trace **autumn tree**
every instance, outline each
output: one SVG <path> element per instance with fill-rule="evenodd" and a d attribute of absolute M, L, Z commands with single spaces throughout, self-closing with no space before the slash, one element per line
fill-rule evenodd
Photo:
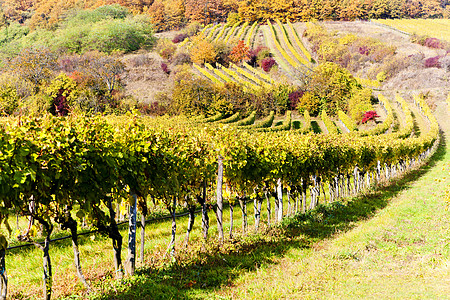
<path fill-rule="evenodd" d="M 211 42 L 209 42 L 203 34 L 201 34 L 194 37 L 192 41 L 192 46 L 190 49 L 190 54 L 192 62 L 199 64 L 210 63 L 214 62 L 217 56 L 214 46 Z"/>
<path fill-rule="evenodd" d="M 245 60 L 248 60 L 249 58 L 249 47 L 245 45 L 244 41 L 240 40 L 235 47 L 231 50 L 230 57 L 231 61 L 235 63 L 239 63 Z"/>
<path fill-rule="evenodd" d="M 31 17 L 36 0 L 4 0 L 0 2 L 4 13 L 7 18 L 13 21 L 18 21 L 19 23 L 23 23 Z"/>
<path fill-rule="evenodd" d="M 41 84 L 49 80 L 53 77 L 53 74 L 57 67 L 57 58 L 56 53 L 52 52 L 49 48 L 27 48 L 22 50 L 9 64 L 9 70 L 24 79 L 30 81 L 33 85 L 36 92 L 38 91 Z"/>
<path fill-rule="evenodd" d="M 153 3 L 150 7 L 147 12 L 150 17 L 151 23 L 152 23 L 154 27 L 156 32 L 158 32 L 162 31 L 166 29 L 165 20 L 165 9 L 164 5 L 161 0 L 157 0 L 153 2 Z"/>
<path fill-rule="evenodd" d="M 120 82 L 120 77 L 125 71 L 125 65 L 117 58 L 112 56 L 108 56 L 99 52 L 91 52 L 83 56 L 81 64 L 83 69 L 90 74 L 100 82 L 105 87 L 108 94 L 111 95 L 112 91 L 117 87 Z"/>

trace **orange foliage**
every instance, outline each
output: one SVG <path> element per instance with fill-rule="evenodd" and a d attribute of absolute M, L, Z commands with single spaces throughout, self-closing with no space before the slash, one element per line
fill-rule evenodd
<path fill-rule="evenodd" d="M 249 47 L 246 46 L 244 42 L 245 41 L 240 40 L 236 46 L 232 49 L 230 54 L 230 58 L 234 63 L 238 63 L 249 59 Z"/>

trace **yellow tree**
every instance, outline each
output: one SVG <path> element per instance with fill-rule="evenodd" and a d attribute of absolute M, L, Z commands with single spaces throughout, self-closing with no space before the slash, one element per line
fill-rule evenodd
<path fill-rule="evenodd" d="M 183 0 L 171 0 L 169 1 L 165 1 L 164 4 L 165 18 L 165 22 L 167 29 L 178 29 L 184 25 L 185 21 L 185 9 Z"/>
<path fill-rule="evenodd" d="M 203 34 L 201 34 L 193 38 L 192 42 L 192 46 L 190 49 L 190 54 L 192 62 L 199 64 L 210 63 L 215 62 L 217 55 L 213 44 L 209 42 Z"/>

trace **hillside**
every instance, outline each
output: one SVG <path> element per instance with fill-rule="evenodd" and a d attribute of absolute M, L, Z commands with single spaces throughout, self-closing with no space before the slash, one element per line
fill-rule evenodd
<path fill-rule="evenodd" d="M 347 1 L 328 8 L 328 2 L 319 1 L 317 10 L 296 2 L 279 10 L 276 2 L 263 9 L 259 1 L 212 2 L 198 10 L 199 1 L 35 1 L 16 2 L 1 1 L 5 21 L 0 30 L 0 291 L 15 299 L 33 299 L 43 294 L 44 299 L 150 299 L 411 298 L 440 298 L 448 291 L 448 226 L 450 129 L 450 41 L 416 33 L 435 20 L 407 21 L 417 27 L 413 33 L 400 22 L 366 21 L 329 21 L 339 19 L 413 15 L 408 2 L 398 2 L 399 7 L 375 0 L 355 17 Z M 447 16 L 449 3 L 427 0 L 414 16 Z M 300 22 L 314 16 L 328 21 Z M 291 12 L 295 22 L 286 18 Z"/>

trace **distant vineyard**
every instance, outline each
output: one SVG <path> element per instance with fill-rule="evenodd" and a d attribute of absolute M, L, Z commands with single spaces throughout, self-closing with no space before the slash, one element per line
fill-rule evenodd
<path fill-rule="evenodd" d="M 371 20 L 374 22 L 386 25 L 397 29 L 411 34 L 426 35 L 432 37 L 438 38 L 450 42 L 450 19 L 378 19 L 376 20 Z"/>

